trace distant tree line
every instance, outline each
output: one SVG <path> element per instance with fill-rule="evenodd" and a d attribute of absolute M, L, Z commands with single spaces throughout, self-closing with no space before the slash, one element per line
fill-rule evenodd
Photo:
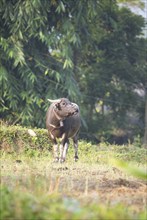
<path fill-rule="evenodd" d="M 113 141 L 113 137 L 120 136 L 131 138 L 137 135 L 144 137 L 144 144 L 147 145 L 147 77 L 146 48 L 147 40 L 142 33 L 145 26 L 145 20 L 142 16 L 134 14 L 126 7 L 119 6 L 118 1 L 112 0 L 42 0 L 13 0 L 9 1 L 5 0 L 1 0 L 0 5 L 0 76 L 1 98 L 1 109 L 0 107 L 1 118 L 11 124 L 21 124 L 25 126 L 45 127 L 45 115 L 49 104 L 46 98 L 52 98 L 67 97 L 80 105 L 83 126 L 81 132 L 81 137 L 91 139 Z"/>

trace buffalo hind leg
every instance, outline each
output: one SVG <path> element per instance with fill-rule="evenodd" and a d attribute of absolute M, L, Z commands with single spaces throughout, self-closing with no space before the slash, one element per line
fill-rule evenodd
<path fill-rule="evenodd" d="M 79 158 L 78 155 L 78 136 L 77 135 L 73 137 L 73 140 L 75 153 L 74 159 L 76 163 Z"/>
<path fill-rule="evenodd" d="M 66 160 L 66 156 L 68 151 L 69 144 L 69 140 L 66 140 L 65 145 L 64 143 L 63 156 L 63 158 L 62 156 L 64 162 Z"/>
<path fill-rule="evenodd" d="M 59 148 L 60 148 L 59 162 L 61 163 L 64 162 L 63 157 L 63 150 L 64 146 L 63 143 L 61 143 Z"/>

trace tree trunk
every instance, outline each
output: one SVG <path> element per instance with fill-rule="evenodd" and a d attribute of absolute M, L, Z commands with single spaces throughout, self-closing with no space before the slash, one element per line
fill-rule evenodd
<path fill-rule="evenodd" d="M 145 90 L 145 124 L 144 137 L 143 145 L 146 149 L 147 147 L 147 87 Z"/>

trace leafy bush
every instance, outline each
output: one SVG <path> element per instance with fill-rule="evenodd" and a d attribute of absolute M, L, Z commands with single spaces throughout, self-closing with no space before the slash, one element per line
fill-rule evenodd
<path fill-rule="evenodd" d="M 8 126 L 1 124 L 0 133 L 1 153 L 18 154 L 23 153 L 29 157 L 39 157 L 43 154 L 44 156 L 49 154 L 52 149 L 52 145 L 48 137 L 47 130 L 45 129 L 40 129 L 34 128 L 33 130 L 25 127 L 17 126 Z M 144 148 L 138 148 L 131 144 L 119 146 L 117 145 L 112 145 L 108 143 L 103 142 L 97 145 L 90 142 L 87 142 L 83 140 L 79 140 L 79 155 L 82 160 L 87 163 L 103 163 L 101 164 L 108 163 L 109 157 L 116 157 L 114 158 L 130 161 L 134 161 L 140 163 L 146 163 L 146 156 L 147 150 Z M 67 159 L 73 157 L 74 149 L 70 146 Z M 35 132 L 35 136 L 29 133 L 29 129 L 31 132 Z"/>
<path fill-rule="evenodd" d="M 29 129 L 24 127 L 24 128 L 20 126 L 10 126 L 2 125 L 0 129 L 0 140 L 2 147 L 2 149 L 8 152 L 21 152 L 26 151 L 32 149 L 39 149 L 41 150 L 46 149 L 50 149 L 51 146 L 49 140 L 47 133 L 47 130 L 43 129 Z M 34 132 L 34 136 L 28 132 L 30 130 Z"/>

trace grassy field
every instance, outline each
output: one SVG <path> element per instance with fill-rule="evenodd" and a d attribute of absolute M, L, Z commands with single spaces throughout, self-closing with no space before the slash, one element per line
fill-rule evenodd
<path fill-rule="evenodd" d="M 114 158 L 125 161 L 131 167 L 135 166 L 142 170 L 146 171 L 146 150 L 142 148 L 138 148 L 130 145 L 126 146 L 120 146 L 110 145 L 102 143 L 98 145 L 93 145 L 84 141 L 80 141 L 79 146 L 79 160 L 76 164 L 73 159 L 73 149 L 70 145 L 66 163 L 62 164 L 52 162 L 52 152 L 46 148 L 33 148 L 31 144 L 27 142 L 27 147 L 25 147 L 24 141 L 20 141 L 21 137 L 19 135 L 19 142 L 15 140 L 13 144 L 14 149 L 10 150 L 10 146 L 6 147 L 6 139 L 2 141 L 1 158 L 0 164 L 1 166 L 1 192 L 0 219 L 3 220 L 13 219 L 17 220 L 29 220 L 80 219 L 101 219 L 105 220 L 116 219 L 134 219 L 138 220 L 146 219 L 147 215 L 146 209 L 147 201 L 147 188 L 146 181 L 129 174 L 113 164 L 111 159 Z M 23 150 L 16 151 L 14 144 L 19 145 L 23 145 Z M 16 135 L 12 134 L 14 140 Z M 35 145 L 39 140 L 34 141 Z"/>

